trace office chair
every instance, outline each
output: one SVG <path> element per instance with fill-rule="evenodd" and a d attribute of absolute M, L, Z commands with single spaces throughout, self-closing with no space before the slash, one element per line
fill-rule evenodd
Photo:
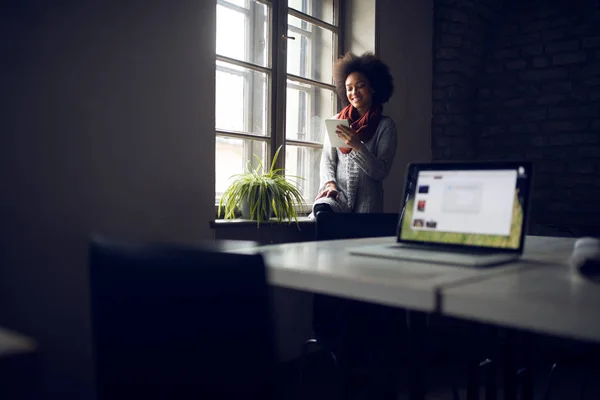
<path fill-rule="evenodd" d="M 399 217 L 398 213 L 348 213 L 318 212 L 316 216 L 316 233 L 315 240 L 320 241 L 328 240 L 361 238 L 394 236 L 396 233 Z M 331 319 L 336 310 L 351 302 L 348 300 L 329 297 L 331 296 L 315 294 L 313 304 L 313 327 L 315 331 L 325 330 L 334 323 Z M 308 343 L 313 344 L 318 341 L 318 338 L 313 338 Z"/>
<path fill-rule="evenodd" d="M 273 398 L 272 372 L 275 359 L 273 326 L 265 266 L 261 255 L 219 253 L 213 248 L 128 242 L 94 236 L 91 241 L 89 252 L 92 321 L 98 400 L 143 399 L 213 399 Z"/>
<path fill-rule="evenodd" d="M 318 212 L 316 216 L 316 235 L 315 240 L 320 241 L 325 240 L 346 239 L 376 237 L 395 236 L 397 232 L 397 228 L 399 219 L 399 214 L 395 213 L 348 213 Z"/>
<path fill-rule="evenodd" d="M 361 238 L 395 236 L 399 217 L 398 213 L 348 213 L 318 212 L 316 216 L 316 233 L 315 240 L 320 241 L 328 240 Z M 348 300 L 333 298 L 329 296 L 316 294 L 313 303 L 313 326 L 316 330 L 325 329 L 332 324 L 331 318 L 332 314 L 344 304 L 350 303 Z M 319 340 L 315 338 L 308 342 L 313 344 Z"/>
<path fill-rule="evenodd" d="M 303 371 L 312 349 L 321 350 L 328 354 L 330 363 L 339 368 L 346 360 L 340 359 L 342 349 L 331 339 L 337 335 L 336 331 L 346 329 L 350 330 L 360 328 L 347 325 L 349 318 L 359 313 L 367 315 L 382 308 L 371 304 L 361 304 L 361 302 L 333 297 L 325 295 L 315 294 L 313 301 L 313 326 L 314 336 L 305 343 L 302 349 L 301 360 L 300 387 L 303 383 Z M 395 236 L 399 217 L 397 213 L 337 213 L 320 211 L 316 215 L 316 241 L 343 239 Z"/>

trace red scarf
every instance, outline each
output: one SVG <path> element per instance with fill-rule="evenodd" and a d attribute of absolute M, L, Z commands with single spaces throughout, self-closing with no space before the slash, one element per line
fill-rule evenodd
<path fill-rule="evenodd" d="M 338 116 L 338 119 L 346 119 L 350 121 L 350 127 L 359 133 L 359 139 L 363 142 L 367 142 L 372 138 L 376 131 L 381 118 L 382 109 L 382 105 L 373 106 L 360 118 L 358 112 L 351 104 L 342 109 Z M 351 152 L 353 148 L 339 148 L 343 154 L 347 154 Z"/>

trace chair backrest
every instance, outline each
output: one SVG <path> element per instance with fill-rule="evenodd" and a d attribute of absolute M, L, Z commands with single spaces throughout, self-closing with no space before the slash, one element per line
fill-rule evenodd
<path fill-rule="evenodd" d="M 94 236 L 89 247 L 92 321 L 99 400 L 131 399 L 252 398 L 257 395 L 272 397 L 272 375 L 275 358 L 274 338 L 269 289 L 266 278 L 266 269 L 261 255 L 247 255 L 217 252 L 209 249 L 181 246 L 124 242 Z"/>
<path fill-rule="evenodd" d="M 374 237 L 392 236 L 396 235 L 399 216 L 397 213 L 343 213 L 319 212 L 316 216 L 316 240 L 323 240 L 344 239 Z"/>

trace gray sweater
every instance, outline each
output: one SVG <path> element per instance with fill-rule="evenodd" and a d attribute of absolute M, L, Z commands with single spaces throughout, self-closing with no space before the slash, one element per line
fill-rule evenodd
<path fill-rule="evenodd" d="M 338 196 L 336 200 L 329 198 L 319 198 L 314 204 L 329 204 L 335 212 L 345 212 L 372 213 L 383 212 L 383 181 L 388 175 L 396 153 L 397 139 L 396 127 L 391 118 L 382 116 L 374 136 L 357 151 L 352 151 L 348 154 L 344 154 L 336 148 L 332 148 L 326 136 L 320 164 L 321 177 L 319 193 L 324 190 L 326 182 L 335 181 L 338 191 Z"/>

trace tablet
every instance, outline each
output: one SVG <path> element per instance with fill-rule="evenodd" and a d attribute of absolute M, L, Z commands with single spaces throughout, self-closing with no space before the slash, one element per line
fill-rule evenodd
<path fill-rule="evenodd" d="M 342 125 L 348 127 L 350 127 L 349 120 L 343 119 L 325 119 L 326 128 L 330 143 L 332 147 L 340 147 L 345 148 L 349 147 L 343 140 L 338 137 L 336 133 L 336 129 L 337 125 Z"/>

